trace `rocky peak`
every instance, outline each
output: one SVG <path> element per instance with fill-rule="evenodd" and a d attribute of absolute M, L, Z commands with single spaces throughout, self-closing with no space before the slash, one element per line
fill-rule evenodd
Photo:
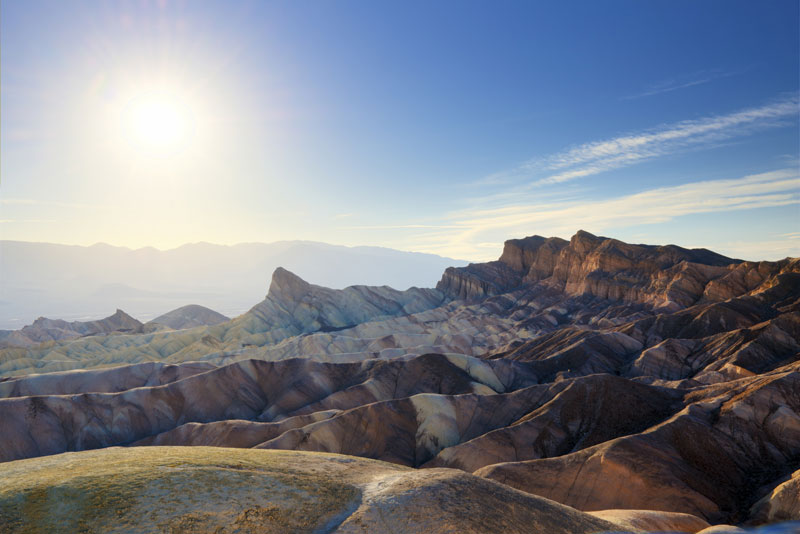
<path fill-rule="evenodd" d="M 88 335 L 98 333 L 124 332 L 129 333 L 141 333 L 143 330 L 143 323 L 132 317 L 120 309 L 117 309 L 114 314 L 101 320 L 87 322 L 85 323 L 72 323 L 72 328 L 84 335 Z"/>
<path fill-rule="evenodd" d="M 608 239 L 606 238 L 600 237 L 583 230 L 578 230 L 574 236 L 570 239 L 569 246 L 575 254 L 584 255 L 590 253 L 602 243 Z"/>
<path fill-rule="evenodd" d="M 138 322 L 137 320 L 122 310 L 120 309 L 116 309 L 115 313 L 107 318 L 106 319 L 110 321 L 127 322 L 134 321 Z"/>
<path fill-rule="evenodd" d="M 405 291 L 399 291 L 387 286 L 352 286 L 342 289 L 333 289 L 311 284 L 285 269 L 280 267 L 274 271 L 267 297 L 249 311 L 232 321 L 232 329 L 244 328 L 248 333 L 259 332 L 260 342 L 276 343 L 288 337 L 318 331 L 336 331 L 370 321 L 422 312 L 440 306 L 445 300 L 442 293 L 434 289 L 411 288 Z"/>
<path fill-rule="evenodd" d="M 267 296 L 284 301 L 296 302 L 300 300 L 311 291 L 311 285 L 300 277 L 281 267 L 277 267 L 273 274 Z"/>

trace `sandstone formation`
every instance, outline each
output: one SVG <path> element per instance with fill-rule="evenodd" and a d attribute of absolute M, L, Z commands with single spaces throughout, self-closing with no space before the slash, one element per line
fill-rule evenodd
<path fill-rule="evenodd" d="M 121 445 L 132 446 L 187 445 L 328 452 L 381 460 L 435 474 L 439 468 L 455 468 L 582 510 L 624 516 L 620 510 L 643 510 L 618 521 L 655 531 L 666 517 L 702 522 L 753 525 L 798 518 L 796 473 L 800 462 L 800 259 L 745 263 L 704 250 L 628 244 L 579 231 L 570 241 L 536 236 L 507 242 L 499 261 L 447 269 L 436 289 L 393 290 L 387 287 L 353 286 L 340 291 L 315 286 L 282 269 L 275 270 L 267 298 L 242 316 L 216 325 L 148 333 L 89 336 L 0 351 L 0 461 Z"/>
<path fill-rule="evenodd" d="M 612 239 L 598 237 L 581 230 L 568 242 L 557 238 L 546 239 L 539 236 L 507 241 L 499 261 L 459 268 L 449 268 L 436 288 L 455 298 L 475 299 L 503 293 L 518 287 L 523 281 L 527 284 L 540 282 L 574 296 L 589 295 L 596 297 L 651 304 L 659 308 L 672 309 L 694 302 L 702 293 L 701 281 L 717 277 L 738 262 L 704 249 L 688 250 L 673 245 L 665 246 L 631 245 Z"/>

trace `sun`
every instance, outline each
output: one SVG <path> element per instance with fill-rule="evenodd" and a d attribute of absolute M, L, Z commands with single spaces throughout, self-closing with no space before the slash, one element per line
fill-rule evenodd
<path fill-rule="evenodd" d="M 191 116 L 185 100 L 167 92 L 147 92 L 131 98 L 128 103 L 125 124 L 128 136 L 138 149 L 164 153 L 179 151 L 185 144 L 191 131 Z"/>
<path fill-rule="evenodd" d="M 174 103 L 166 100 L 154 99 L 149 99 L 137 104 L 132 111 L 133 115 L 133 126 L 137 137 L 141 142 L 161 146 L 168 146 L 178 143 L 183 136 L 185 126 L 183 118 Z"/>

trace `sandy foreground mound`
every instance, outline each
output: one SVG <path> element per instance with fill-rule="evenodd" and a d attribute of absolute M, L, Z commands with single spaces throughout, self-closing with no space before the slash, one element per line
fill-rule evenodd
<path fill-rule="evenodd" d="M 593 533 L 616 529 L 610 522 L 457 470 L 439 469 L 419 471 L 383 462 L 332 454 L 200 447 L 151 447 L 147 448 L 113 448 L 16 461 L 5 464 L 0 475 L 0 524 L 3 532 L 57 532 L 284 533 L 326 532 L 347 533 L 376 532 L 408 533 L 475 533 L 484 532 L 568 534 Z"/>

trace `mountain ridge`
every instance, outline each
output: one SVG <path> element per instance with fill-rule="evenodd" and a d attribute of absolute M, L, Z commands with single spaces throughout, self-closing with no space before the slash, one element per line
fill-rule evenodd
<path fill-rule="evenodd" d="M 748 263 L 705 251 L 669 246 L 631 245 L 581 232 L 568 241 L 537 236 L 509 241 L 498 261 L 445 270 L 437 289 L 360 286 L 332 289 L 311 284 L 285 268 L 275 269 L 266 298 L 239 317 L 220 324 L 178 331 L 98 336 L 0 352 L 0 413 L 5 414 L 0 461 L 112 446 L 196 445 L 343 453 L 423 469 L 447 467 L 473 473 L 584 511 L 637 509 L 691 515 L 710 523 L 756 524 L 800 515 L 790 498 L 800 461 L 800 259 Z"/>
<path fill-rule="evenodd" d="M 167 311 L 192 303 L 205 306 L 232 318 L 246 311 L 263 295 L 274 268 L 282 266 L 322 286 L 340 288 L 355 284 L 388 285 L 402 289 L 414 286 L 432 286 L 446 266 L 467 264 L 459 261 L 430 254 L 405 252 L 377 247 L 348 247 L 308 242 L 281 242 L 269 244 L 213 245 L 188 245 L 162 252 L 154 248 L 133 250 L 111 247 L 99 248 L 0 241 L 0 329 L 18 329 L 42 315 L 82 321 L 86 317 L 103 317 L 109 309 L 121 308 L 146 323 Z"/>
<path fill-rule="evenodd" d="M 546 238 L 539 236 L 508 240 L 504 244 L 503 253 L 497 261 L 447 269 L 436 287 L 452 298 L 470 300 L 501 294 L 530 283 L 543 282 L 572 295 L 588 294 L 620 300 L 641 300 L 628 286 L 637 284 L 641 285 L 658 270 L 701 265 L 700 269 L 709 281 L 716 275 L 721 275 L 724 271 L 713 269 L 742 263 L 742 261 L 725 257 L 705 249 L 686 249 L 673 245 L 658 246 L 650 245 L 630 245 L 614 239 L 601 237 L 580 230 L 568 241 L 558 238 Z M 618 280 L 607 280 L 610 272 L 621 272 L 625 275 Z"/>

